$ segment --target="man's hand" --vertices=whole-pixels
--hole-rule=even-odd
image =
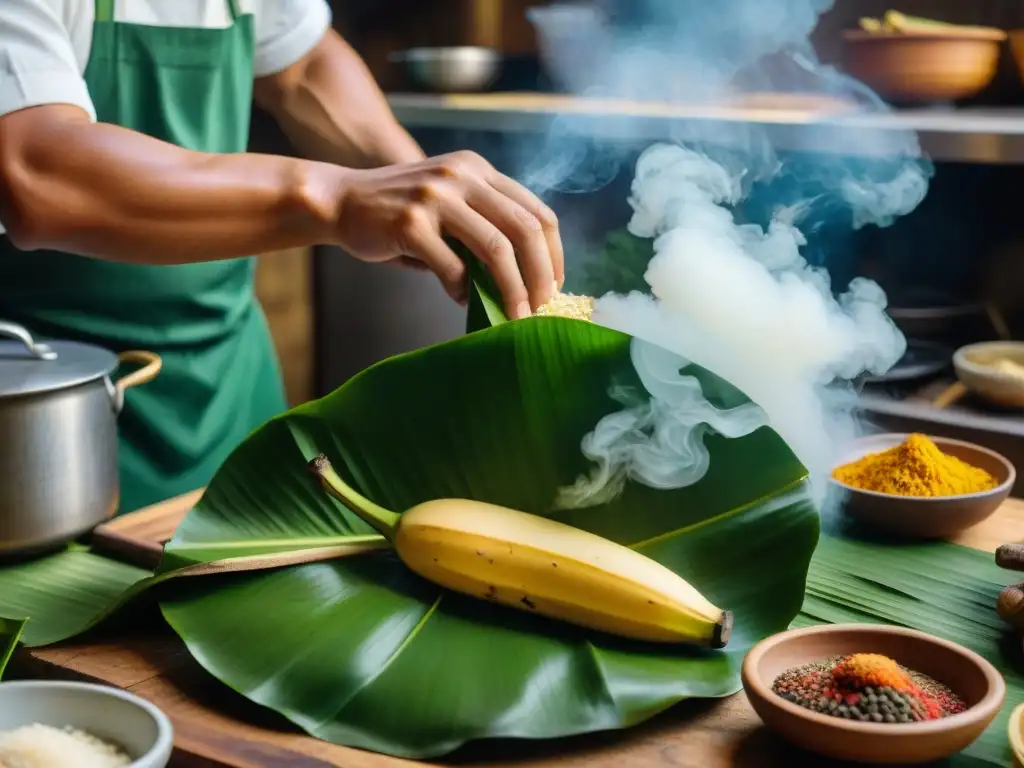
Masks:
[[[495,170],[485,159],[471,152],[458,152],[418,162],[370,170],[346,170],[341,178],[336,221],[336,241],[351,254],[369,263],[413,259],[426,265],[441,281],[449,295],[458,302],[465,299],[466,273],[464,264],[442,238],[448,234],[465,244],[488,268],[503,297],[506,312],[511,319],[524,317],[549,300],[564,281],[564,257],[556,216],[545,204],[521,185]]]

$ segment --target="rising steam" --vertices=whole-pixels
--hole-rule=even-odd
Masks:
[[[885,226],[916,208],[926,194],[931,170],[912,133],[860,131],[843,139],[847,157],[833,150],[802,156],[798,162],[782,161],[768,133],[754,125],[689,123],[673,143],[655,144],[639,157],[632,187],[630,232],[654,240],[654,255],[644,276],[650,292],[603,296],[596,301],[593,322],[633,335],[632,362],[650,399],[639,403],[621,397],[623,409],[604,418],[583,440],[583,453],[594,462],[594,471],[560,492],[559,507],[583,507],[608,501],[631,479],[659,489],[693,485],[705,475],[710,459],[703,437],[711,432],[738,438],[768,424],[777,431],[810,472],[815,495],[822,500],[827,477],[843,444],[856,435],[854,379],[863,374],[883,374],[903,356],[907,342],[886,314],[886,297],[878,284],[859,277],[835,293],[827,269],[810,265],[800,253],[808,232],[841,215],[851,230],[868,225]],[[635,0],[631,20],[602,29],[603,67],[586,73],[562,71],[564,83],[589,77],[586,87],[617,96],[691,101],[736,95],[738,77],[757,90],[786,90],[800,73],[800,90],[857,97],[865,110],[887,109],[866,87],[819,63],[806,39],[832,0],[777,0],[769,13],[763,0]],[[525,175],[536,186],[571,191],[595,189],[610,181],[617,157],[593,131],[567,117],[553,128],[551,149],[557,152]],[[756,403],[721,411],[707,401],[697,380],[681,371],[690,362],[712,371],[745,392]],[[737,222],[732,208],[781,178],[787,191],[765,224]],[[751,65],[776,52],[785,64],[759,70]],[[789,132],[790,150],[801,137]],[[545,20],[535,18],[543,37]]]

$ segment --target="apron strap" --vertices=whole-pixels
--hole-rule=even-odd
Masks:
[[[95,21],[100,22],[112,22],[114,14],[114,4],[115,0],[95,0]],[[238,6],[237,0],[227,0],[228,8],[232,21],[236,21],[240,14]]]
[[[114,0],[95,0],[95,22],[112,22],[114,15]]]

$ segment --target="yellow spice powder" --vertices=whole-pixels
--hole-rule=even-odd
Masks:
[[[987,472],[944,453],[925,435],[913,434],[898,446],[883,452],[874,453],[834,470],[833,477],[840,482],[858,489],[896,495],[922,497],[936,497],[974,493],[991,489],[997,485],[995,478]]]

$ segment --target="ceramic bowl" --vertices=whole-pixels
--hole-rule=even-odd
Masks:
[[[1024,381],[1016,377],[992,368],[990,364],[1002,359],[1006,359],[1024,366],[1024,342],[1001,341],[972,344],[962,347],[955,352],[953,362],[958,378],[972,391],[981,397],[997,405],[1013,408],[1024,408]]]
[[[887,101],[902,103],[952,101],[974,96],[991,83],[997,71],[1001,45],[1008,35],[1000,30],[979,28],[960,29],[955,31],[939,30],[922,33],[871,33],[861,30],[848,30],[843,34],[845,67],[847,72],[868,85]]]
[[[871,526],[900,536],[927,539],[951,537],[983,521],[993,514],[1008,497],[1016,481],[1016,469],[1007,459],[992,450],[967,442],[936,436],[929,436],[941,451],[989,472],[996,478],[998,485],[992,489],[976,493],[939,497],[908,497],[858,489],[831,478],[831,483],[843,494],[842,507],[846,514]],[[901,433],[886,433],[863,438],[852,443],[840,458],[838,466],[857,460],[868,454],[887,450],[903,442],[909,435]]]
[[[962,647],[915,630],[885,625],[851,624],[820,626],[786,632],[763,640],[747,653],[742,670],[743,685],[751,705],[764,724],[798,747],[830,758],[874,764],[914,764],[943,759],[966,748],[981,735],[999,711],[1005,697],[1005,683],[998,670],[980,656]],[[966,701],[967,711],[934,721],[900,724],[849,721],[810,711],[777,696],[771,689],[774,679],[788,669],[832,657],[854,653],[879,653],[941,682]]]
[[[1024,29],[1015,29],[1007,31],[1014,62],[1022,81],[1024,81]]]
[[[35,723],[47,725],[60,729],[70,726],[118,746],[132,759],[131,768],[165,768],[170,759],[173,747],[173,728],[167,716],[146,700],[120,689],[103,685],[57,681],[22,681],[0,682],[0,733]]]

